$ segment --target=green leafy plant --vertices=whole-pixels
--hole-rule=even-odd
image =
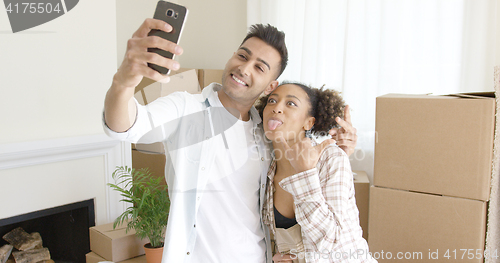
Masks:
[[[119,167],[113,172],[112,176],[116,184],[107,184],[113,189],[119,192],[123,198],[121,201],[132,204],[114,221],[114,229],[128,220],[126,232],[133,228],[140,239],[148,237],[152,247],[157,248],[163,246],[164,236],[164,232],[167,224],[170,205],[170,201],[168,195],[167,186],[161,184],[162,178],[153,176],[148,169],[143,169],[137,170],[126,167]]]

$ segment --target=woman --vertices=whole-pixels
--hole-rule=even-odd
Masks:
[[[369,254],[367,242],[362,238],[362,230],[359,224],[359,213],[355,202],[353,176],[347,155],[329,139],[318,145],[309,138],[309,134],[327,134],[332,127],[337,126],[334,118],[343,114],[344,102],[337,92],[331,90],[313,89],[299,83],[284,83],[269,95],[260,99],[257,108],[263,118],[263,127],[267,138],[272,141],[275,159],[272,163],[268,174],[268,185],[263,213],[264,221],[270,229],[275,243],[276,255],[272,258],[276,262],[307,262],[376,262]]]

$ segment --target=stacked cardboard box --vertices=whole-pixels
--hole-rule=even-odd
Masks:
[[[370,191],[369,228],[369,240],[370,250],[381,263],[393,260],[446,262],[455,261],[483,262],[485,256],[494,256],[484,252],[486,225],[486,211],[490,188],[495,116],[495,101],[493,93],[481,93],[444,96],[416,95],[386,95],[377,98],[374,185]]]
[[[121,225],[113,229],[113,223],[92,227],[89,230],[91,251],[86,256],[86,263],[95,263],[104,261],[108,261],[126,263],[138,263],[145,262],[144,249],[144,245],[149,242],[147,239],[142,240],[137,237],[134,230],[126,231],[126,224]]]

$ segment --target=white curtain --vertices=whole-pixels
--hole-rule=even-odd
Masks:
[[[351,107],[353,125],[358,129],[358,144],[356,152],[350,157],[353,169],[366,171],[372,181],[373,175],[373,150],[375,141],[375,97],[389,93],[422,93],[445,94],[472,91],[493,91],[493,67],[495,63],[495,52],[498,48],[499,29],[497,18],[500,0],[247,0],[247,20],[249,26],[256,23],[270,23],[286,33],[286,41],[289,53],[289,65],[279,80],[295,80],[318,87],[323,86],[341,91],[345,100]],[[469,128],[464,121],[464,128]]]

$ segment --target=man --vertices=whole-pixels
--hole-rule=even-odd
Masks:
[[[271,156],[269,147],[264,140],[263,130],[257,126],[261,120],[252,104],[262,93],[269,94],[278,86],[277,79],[286,67],[288,57],[284,39],[284,33],[271,26],[254,25],[238,49],[228,61],[223,72],[222,84],[212,84],[204,88],[201,96],[178,92],[152,102],[146,106],[139,105],[133,98],[135,88],[145,76],[159,82],[169,78],[148,67],[146,63],[152,63],[174,70],[181,68],[177,62],[146,51],[150,47],[160,48],[178,55],[182,54],[182,48],[174,43],[155,37],[148,37],[149,31],[155,29],[171,32],[171,26],[160,20],[147,19],[128,42],[125,58],[113,79],[113,83],[106,96],[104,118],[106,131],[111,137],[127,141],[148,143],[162,141],[167,149],[165,170],[171,202],[171,207],[163,257],[164,262],[271,262],[269,232],[264,229],[261,219],[261,214],[266,178]],[[339,120],[343,128],[337,132],[339,145],[349,153],[353,151],[356,141],[355,129],[347,122]]]

